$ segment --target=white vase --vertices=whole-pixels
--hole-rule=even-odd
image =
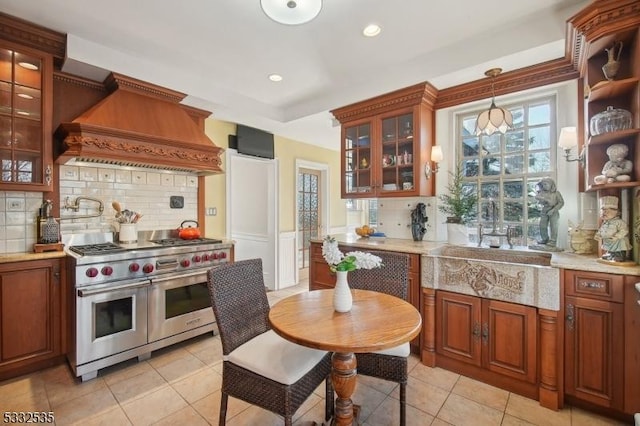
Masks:
[[[451,223],[447,223],[447,238],[449,244],[458,245],[467,245],[469,242],[468,231],[466,225],[462,224]]]
[[[336,283],[334,288],[333,301],[334,308],[336,312],[350,312],[352,305],[352,297],[351,290],[349,287],[347,277],[349,272],[345,271],[336,271]]]

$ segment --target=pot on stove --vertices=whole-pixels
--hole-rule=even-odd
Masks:
[[[200,231],[198,227],[198,222],[194,220],[184,220],[178,229],[179,234],[179,238],[187,240],[192,239],[197,239],[201,237]],[[190,226],[184,227],[185,223],[194,223],[195,227]]]

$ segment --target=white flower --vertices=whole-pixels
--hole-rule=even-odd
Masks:
[[[372,254],[359,251],[350,252],[346,256],[339,250],[337,241],[329,235],[323,240],[322,253],[325,261],[329,264],[331,271],[352,271],[358,269],[370,269],[383,266],[381,258]]]

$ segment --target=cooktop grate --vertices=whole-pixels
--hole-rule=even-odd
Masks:
[[[109,253],[121,252],[127,249],[111,242],[107,243],[92,244],[84,245],[70,246],[69,250],[81,255],[96,255],[100,254]]]

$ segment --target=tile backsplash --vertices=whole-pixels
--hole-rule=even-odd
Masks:
[[[111,204],[115,201],[119,202],[122,208],[137,212],[144,216],[138,221],[138,230],[177,229],[183,220],[197,220],[197,208],[198,176],[191,174],[126,167],[111,168],[100,166],[66,165],[60,167],[60,216],[61,232],[65,234],[83,232],[113,232],[118,230],[115,217],[116,213]],[[170,204],[170,196],[183,197],[185,205],[181,208],[172,208]],[[65,208],[65,204],[70,205],[79,204],[78,211]],[[90,199],[102,200],[103,212],[99,215],[100,203]],[[97,216],[93,217],[73,219],[78,216]]]

